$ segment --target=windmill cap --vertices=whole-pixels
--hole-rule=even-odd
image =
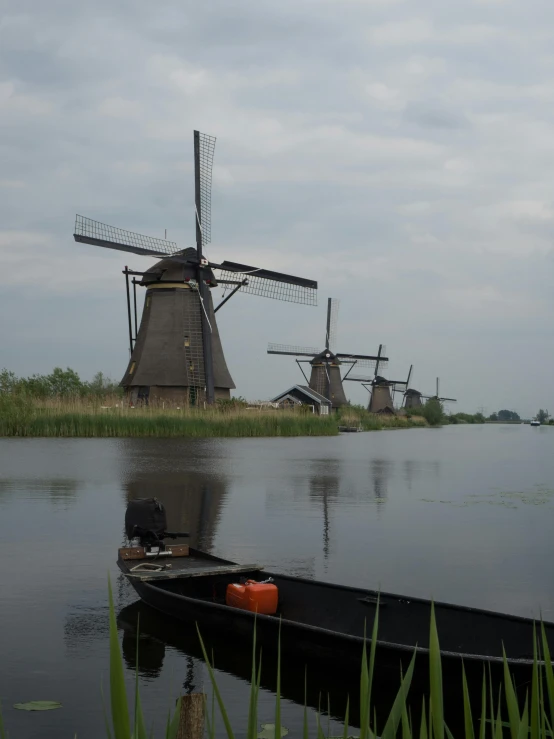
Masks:
[[[195,264],[187,264],[166,258],[157,262],[145,272],[140,281],[140,285],[147,285],[155,283],[172,282],[182,282],[197,279],[197,272]],[[195,249],[191,247],[186,249],[179,255],[191,259],[194,263],[197,259],[197,253]],[[203,272],[204,279],[216,284],[215,276],[211,270],[204,269]]]
[[[324,362],[332,362],[336,364],[341,364],[340,360],[339,360],[335,354],[328,349],[321,352],[311,360],[311,364],[318,364]]]

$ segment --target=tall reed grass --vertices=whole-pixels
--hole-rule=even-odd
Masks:
[[[420,425],[417,419],[398,416],[377,416],[361,409],[344,408],[339,414],[320,416],[302,410],[262,410],[251,408],[224,406],[205,409],[193,408],[164,408],[157,406],[133,407],[123,404],[119,398],[96,400],[78,398],[72,399],[53,398],[40,400],[23,395],[0,394],[0,437],[158,437],[162,438],[181,437],[198,438],[221,437],[327,436],[336,435],[340,424],[360,426],[364,430],[377,430],[390,427],[406,427]]]
[[[504,685],[497,695],[493,694],[491,677],[484,667],[480,689],[481,701],[472,705],[468,683],[464,669],[460,699],[464,718],[463,739],[500,739],[504,736],[514,739],[552,739],[554,722],[554,672],[545,631],[543,627],[539,638],[535,633],[531,682],[523,707],[518,704],[513,679],[504,653]],[[378,724],[376,707],[373,701],[373,685],[380,678],[375,673],[376,648],[379,628],[379,610],[378,606],[369,643],[364,644],[361,657],[359,739],[394,739],[399,735],[404,739],[454,739],[443,709],[443,682],[440,647],[434,609],[431,609],[429,653],[429,684],[423,702],[419,726],[414,725],[411,716],[410,695],[416,659],[415,650],[406,672],[399,674],[399,688],[390,710]],[[113,733],[108,729],[109,739],[146,739],[137,678],[135,685],[134,730],[131,726],[126,696],[122,662],[110,584],[110,683]],[[246,739],[256,739],[258,732],[258,704],[261,670],[261,653],[258,662],[254,629],[251,675],[250,698],[244,709],[248,716]],[[214,696],[218,706],[227,739],[236,737],[208,654],[197,626],[198,633]],[[281,737],[280,642],[278,652],[274,726],[276,738]],[[308,726],[308,715],[305,709],[302,739],[314,736],[318,739],[331,739],[325,732],[318,712],[315,727]],[[179,704],[175,714],[167,720],[166,739],[175,739],[178,720]],[[208,739],[215,739],[215,722],[213,713],[206,711]],[[343,739],[349,736],[349,706],[347,702],[344,720]],[[137,632],[137,661],[138,666],[138,636]],[[539,653],[544,661],[538,662]]]

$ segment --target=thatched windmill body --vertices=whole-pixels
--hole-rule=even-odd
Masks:
[[[310,388],[331,401],[332,409],[336,410],[348,403],[345,395],[341,375],[341,365],[350,365],[345,380],[354,366],[372,367],[377,360],[378,356],[335,352],[336,331],[339,303],[337,299],[329,298],[328,302],[325,341],[325,349],[269,343],[267,353],[301,357],[310,357],[310,359],[295,359]],[[311,368],[309,381],[302,367],[301,363],[309,363]]]
[[[317,282],[310,280],[229,261],[210,264],[203,249],[211,240],[211,184],[215,138],[194,130],[195,215],[196,248],[180,249],[175,243],[118,229],[77,215],[74,236],[76,241],[145,256],[156,257],[159,261],[143,273],[125,268],[130,348],[130,361],[121,383],[130,401],[166,400],[181,403],[213,403],[216,398],[229,398],[231,389],[235,386],[227,366],[216,321],[216,313],[237,291],[290,302],[317,305]],[[137,331],[136,284],[146,287],[146,293],[140,327]],[[231,292],[214,308],[210,290],[220,283]],[[135,333],[133,338],[129,284],[129,275],[133,275]]]
[[[373,413],[388,414],[396,414],[392,394],[398,385],[406,385],[406,381],[389,380],[379,374],[379,370],[384,368],[387,364],[388,358],[384,356],[385,352],[385,347],[381,344],[374,364],[375,368],[373,377],[363,376],[346,376],[344,379],[359,382],[369,391],[370,395],[368,406],[368,411]]]

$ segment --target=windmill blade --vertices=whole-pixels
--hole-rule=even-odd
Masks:
[[[436,396],[438,399],[439,395],[439,377],[437,377],[436,380]]]
[[[365,383],[372,384],[374,380],[374,378],[366,376],[354,375],[348,375],[343,378],[343,380],[360,382]]]
[[[272,354],[282,354],[298,356],[309,356],[314,357],[321,353],[321,350],[313,347],[302,347],[290,345],[286,345],[273,343],[269,343],[268,346],[267,353]]]
[[[227,261],[220,264],[211,264],[211,268],[220,270],[220,276],[221,280],[239,279],[247,279],[247,283],[242,287],[240,292],[295,303],[317,306],[317,281],[312,280],[264,269]]]
[[[213,160],[215,148],[216,138],[195,130],[194,133],[195,155],[195,179],[198,184],[200,205],[200,213],[196,213],[202,235],[202,244],[205,245],[211,242],[211,200]]]
[[[374,378],[378,376],[379,369],[385,361],[388,363],[388,358],[381,360],[381,356],[386,355],[386,348],[384,344],[379,344],[378,357],[375,366]]]
[[[348,362],[352,362],[361,367],[374,368],[379,361],[379,367],[384,367],[388,366],[388,357],[379,356],[336,353],[336,355],[341,361]]]
[[[114,227],[87,218],[76,214],[74,237],[75,241],[117,250],[129,252],[141,255],[154,256],[159,258],[165,256],[172,256],[180,251],[177,244],[166,240],[139,234]]]
[[[457,400],[452,398],[439,397],[438,400],[442,402],[443,401],[453,402],[457,402]]]
[[[326,339],[326,347],[333,352],[336,345],[337,325],[339,306],[340,301],[338,299],[330,298],[328,300],[327,322]]]
[[[406,391],[409,387],[409,385],[412,374],[413,367],[413,363],[410,367],[406,383]]]

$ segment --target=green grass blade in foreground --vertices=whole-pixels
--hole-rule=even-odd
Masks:
[[[109,607],[109,633],[110,655],[110,686],[112,721],[115,739],[127,739],[131,737],[128,706],[124,675],[123,663],[118,638],[110,575],[108,575]]]
[[[256,739],[257,735],[257,705],[258,701],[257,686],[258,683],[256,665],[256,617],[254,620],[253,636],[252,659],[251,680],[249,706],[247,733],[247,739]]]
[[[109,722],[103,686],[102,680],[100,685],[102,704],[104,721],[107,739],[112,739],[112,734]],[[0,736],[0,739],[4,738]]]
[[[401,685],[382,733],[380,739],[394,739],[399,725],[410,688],[416,659],[416,653],[415,650],[405,675],[401,681]]]
[[[224,724],[228,739],[234,739],[234,734],[229,719],[213,670],[212,666],[208,657],[198,625],[196,627],[204,659],[209,675],[210,679],[217,701]]]
[[[432,712],[433,732],[436,739],[444,739],[444,724],[443,703],[442,680],[442,669],[439,642],[435,616],[434,602],[431,603],[431,611],[430,637],[429,646],[430,674],[430,695],[432,703]]]
[[[343,739],[348,739],[349,721],[349,696],[347,699],[345,714],[344,723]]]
[[[474,739],[474,730],[470,699],[465,668],[462,662],[462,685],[464,709],[464,721],[465,739]]]
[[[529,729],[528,703],[528,695],[526,695],[524,709],[522,713],[519,726],[518,739],[528,739]]]
[[[520,718],[518,702],[508,664],[504,646],[503,647],[504,678],[505,696],[508,712],[509,726],[510,724],[511,739],[517,739],[519,728]]]
[[[371,698],[373,678],[375,663],[376,646],[378,633],[380,601],[380,593],[379,595],[373,624],[370,651],[369,666],[367,659],[367,644],[365,626],[364,624],[364,640],[362,656],[362,664],[360,686],[360,739],[369,739],[372,733],[370,728],[371,706]],[[374,725],[374,732],[378,728]]]
[[[494,739],[502,739],[503,735],[502,724],[501,708],[502,690],[502,686],[499,686],[498,705],[497,713],[494,732]]]
[[[554,718],[554,675],[549,646],[544,625],[541,621],[542,650],[545,666],[546,683],[549,701],[551,719]]]
[[[536,630],[534,625],[533,630],[533,663],[532,672],[531,695],[530,735],[530,739],[539,739],[539,734],[540,718],[539,713],[540,709],[539,700],[539,682],[538,667]]]
[[[138,668],[139,662],[139,647],[140,625],[140,616],[137,616],[136,654],[135,657],[135,708],[134,713],[135,721],[133,739],[148,739],[144,719],[140,698],[139,687],[139,672]]]
[[[176,702],[176,707],[172,718],[171,719],[168,713],[168,721],[166,727],[166,739],[176,739],[177,734],[180,720],[180,716],[182,699],[180,696]]]
[[[428,739],[428,733],[426,717],[426,713],[425,696],[422,699],[422,709],[420,727],[419,735],[419,739]]]
[[[479,731],[479,739],[485,739],[486,730],[487,710],[487,700],[486,679],[486,675],[485,668],[483,668],[482,696],[481,709],[481,717]]]

